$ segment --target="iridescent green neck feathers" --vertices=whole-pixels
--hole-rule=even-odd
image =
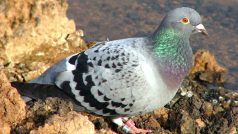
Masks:
[[[192,52],[191,48],[189,44],[189,36],[186,35],[181,32],[177,31],[173,29],[165,28],[167,29],[161,29],[155,33],[153,37],[154,45],[153,52],[157,60],[158,67],[161,74],[165,79],[169,80],[169,82],[173,81],[176,86],[187,74],[192,64]]]
[[[180,47],[177,45],[181,37],[181,35],[177,32],[171,29],[161,29],[159,32],[154,35],[153,39],[155,44],[154,45],[154,51],[157,56],[161,58],[169,57],[174,56],[176,56],[177,52],[177,48]]]

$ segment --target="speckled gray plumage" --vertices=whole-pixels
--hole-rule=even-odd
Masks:
[[[109,116],[125,116],[137,114],[141,112],[151,111],[152,109],[148,103],[151,103],[151,99],[155,100],[159,96],[151,97],[150,85],[149,84],[144,73],[144,70],[151,70],[150,63],[151,65],[149,50],[152,46],[150,38],[129,38],[125,39],[99,43],[84,52],[69,57],[61,61],[43,74],[38,78],[31,81],[31,83],[51,84],[55,84],[63,90],[71,95],[90,111],[100,115]],[[163,83],[160,84],[161,89],[164,88]],[[75,68],[71,66],[75,64]],[[59,65],[62,69],[58,69]],[[157,105],[161,103],[153,103]],[[69,69],[69,65],[72,70]]]
[[[93,113],[105,116],[130,116],[151,111],[158,107],[162,107],[172,99],[189,68],[192,57],[192,53],[189,44],[189,39],[190,35],[193,31],[193,25],[185,28],[183,25],[173,23],[176,18],[169,18],[175,14],[172,11],[166,16],[161,25],[152,37],[130,38],[112,41],[99,42],[94,46],[85,51],[68,57],[55,64],[39,77],[31,81],[31,83],[35,83],[57,85],[65,93],[73,98],[83,107]],[[188,63],[186,67],[175,64],[166,72],[165,69],[169,64],[164,64],[174,57],[165,59],[161,58],[157,51],[156,47],[163,45],[160,38],[156,38],[156,36],[162,37],[160,32],[163,28],[181,31],[181,38],[175,41],[171,38],[165,38],[168,46],[171,44],[177,46],[182,45],[177,42],[183,43],[185,49],[178,47],[178,55],[184,59],[188,59]],[[192,16],[191,21],[192,23],[197,24],[201,23],[200,17],[196,11],[189,8],[176,10],[176,15],[180,10],[183,11],[186,16]],[[182,75],[178,77],[174,76],[174,77],[179,79],[173,82],[173,77],[168,77],[167,74],[172,75]]]

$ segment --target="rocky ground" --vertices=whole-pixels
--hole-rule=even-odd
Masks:
[[[0,134],[7,134],[11,133],[16,134],[20,133],[43,134],[47,133],[54,134],[62,133],[69,134],[75,133],[92,134],[96,133],[101,134],[105,134],[122,133],[109,119],[85,113],[79,113],[72,111],[73,105],[69,102],[56,98],[49,98],[45,100],[39,100],[30,102],[26,104],[21,98],[17,91],[10,83],[12,81],[26,82],[37,76],[54,63],[63,57],[72,53],[82,51],[93,45],[95,42],[87,42],[82,39],[83,34],[82,30],[76,30],[74,22],[66,17],[67,2],[63,0],[34,1],[34,0],[8,0],[0,2],[0,21],[2,25],[0,25],[0,61],[1,65],[0,76]],[[238,130],[238,93],[224,88],[223,84],[226,80],[225,74],[227,70],[217,64],[214,56],[208,50],[198,50],[194,56],[194,66],[191,70],[190,74],[184,81],[182,86],[177,94],[171,102],[163,108],[154,111],[145,115],[132,117],[138,127],[153,129],[153,133],[225,133],[236,134]]]

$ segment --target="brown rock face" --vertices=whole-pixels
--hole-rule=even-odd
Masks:
[[[82,38],[83,34],[82,30],[76,30],[74,21],[68,19],[66,15],[66,11],[68,7],[66,0],[42,0],[38,1],[32,0],[4,0],[0,2],[0,65],[6,65],[4,69],[6,74],[10,81],[16,80],[19,81],[28,81],[39,75],[43,72],[52,64],[58,61],[63,58],[72,54],[86,49],[87,45]]]
[[[87,117],[80,114],[72,111],[73,112],[69,112],[67,115],[63,116],[55,115],[51,118],[47,120],[43,127],[39,127],[39,128],[30,132],[32,134],[44,134],[48,133],[53,134],[57,134],[61,133],[68,134],[95,134],[94,126],[92,122],[89,121]]]
[[[0,123],[1,121],[4,125],[4,122],[8,123],[13,124],[19,123],[25,116],[25,104],[23,100],[21,98],[16,89],[12,87],[6,77],[2,71],[0,71],[0,108]]]
[[[10,134],[10,129],[11,131],[10,126],[9,124],[4,122],[0,119],[0,134]]]
[[[57,44],[54,42],[58,40],[58,44],[64,43],[64,38],[70,33],[75,32],[75,26],[74,22],[70,20],[66,17],[66,12],[67,6],[66,0],[42,0],[38,1],[32,0],[4,0],[0,2],[0,58],[1,62],[11,61],[12,62],[17,62],[28,53],[32,52],[36,48],[43,44],[47,43],[53,45]]]
[[[194,64],[191,70],[190,69],[190,74],[196,74],[198,75],[198,79],[211,83],[221,83],[225,82],[225,75],[224,75],[227,71],[226,69],[218,64],[213,54],[207,50],[198,50],[194,55],[193,60],[194,58]]]

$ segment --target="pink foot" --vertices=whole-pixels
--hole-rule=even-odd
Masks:
[[[144,134],[152,132],[151,130],[137,128],[135,125],[135,123],[130,119],[128,120],[123,124],[125,124],[122,128],[123,131],[127,133],[134,134],[140,133]]]

